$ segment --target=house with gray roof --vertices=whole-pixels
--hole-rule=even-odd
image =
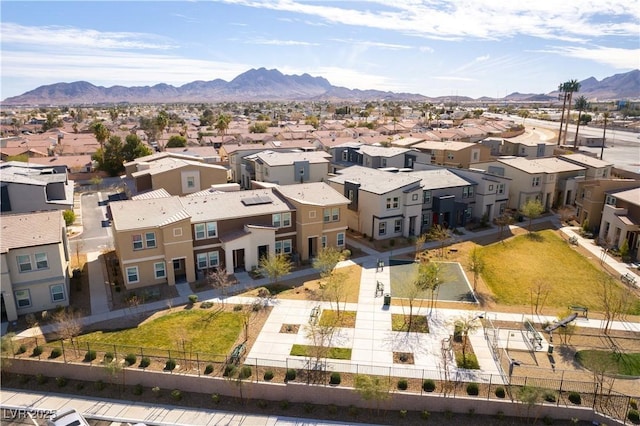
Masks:
[[[48,311],[69,305],[69,250],[64,219],[60,210],[24,214],[8,214],[2,216],[2,227],[0,233],[0,277],[2,310],[10,321],[15,321],[19,315]]]
[[[242,158],[241,179],[242,186],[247,189],[252,187],[251,181],[272,183],[280,185],[287,185],[308,182],[321,182],[327,179],[329,168],[329,163],[330,154],[323,151],[297,152],[286,152],[266,150]]]

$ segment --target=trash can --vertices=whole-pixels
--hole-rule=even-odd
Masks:
[[[549,345],[548,348],[548,354],[553,354],[554,348],[554,346],[553,345]]]
[[[387,294],[384,294],[384,303],[383,301],[384,306],[390,306],[391,302],[391,297],[389,293],[385,293]]]

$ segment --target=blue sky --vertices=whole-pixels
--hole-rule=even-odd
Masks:
[[[32,2],[34,1],[1,1],[1,100],[46,84],[84,80],[100,86],[127,85],[151,85],[163,82],[177,86],[196,80],[230,79],[254,67],[276,68],[286,74],[309,74],[326,78],[335,86],[417,93],[429,96],[455,95],[501,97],[512,92],[547,93],[568,79],[602,78],[640,68],[640,9],[634,0],[531,0],[372,0],[368,1],[236,0],[174,2],[164,1]]]

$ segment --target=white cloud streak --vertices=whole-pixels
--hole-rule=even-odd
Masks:
[[[636,69],[640,68],[640,49],[627,49],[598,46],[588,47],[561,46],[537,52],[552,53],[574,58],[590,60],[596,62],[614,67],[620,69]]]

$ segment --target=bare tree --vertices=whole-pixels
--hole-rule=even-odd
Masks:
[[[223,307],[225,304],[225,300],[227,296],[228,289],[232,284],[228,274],[225,268],[218,268],[211,271],[207,274],[207,281],[210,286],[215,289],[219,289],[222,295],[221,299]]]
[[[62,310],[54,314],[54,321],[56,325],[56,330],[61,339],[66,340],[68,339],[77,353],[79,349],[76,337],[79,336],[82,330],[82,324],[79,313],[68,308],[69,309]]]
[[[609,333],[612,323],[621,316],[625,309],[628,302],[625,301],[625,295],[610,276],[602,278],[599,284],[598,293],[604,316],[603,332],[605,335]]]
[[[416,238],[415,243],[415,260],[419,260],[422,261],[424,256],[423,253],[423,247],[427,239],[427,234],[422,234]]]
[[[530,288],[530,297],[532,309],[532,313],[538,314],[541,313],[543,308],[545,304],[551,289],[548,284],[541,279],[536,279],[534,283]]]
[[[305,326],[305,336],[311,344],[309,345],[308,352],[309,358],[314,360],[314,365],[309,370],[319,373],[323,373],[322,361],[328,357],[331,349],[332,340],[336,329],[336,322],[324,320],[323,321],[311,322]],[[311,377],[314,381],[319,378]]]
[[[346,273],[335,270],[322,280],[321,289],[321,296],[322,300],[330,302],[332,309],[335,302],[337,317],[340,318],[343,310],[341,310],[340,305],[341,303],[346,304],[346,288],[345,284],[347,276]]]
[[[430,313],[432,313],[435,306],[435,298],[441,284],[443,284],[443,280],[441,276],[441,269],[440,265],[434,262],[429,262],[427,263],[421,263],[418,268],[418,281],[416,285],[422,290],[429,291],[430,295]]]
[[[485,267],[485,262],[478,247],[474,247],[471,251],[469,255],[467,266],[468,270],[473,273],[473,290],[475,294],[477,287],[477,283],[479,275],[484,271]]]
[[[501,240],[503,239],[504,229],[508,226],[512,224],[514,220],[512,216],[508,213],[505,211],[497,217],[495,219],[497,226],[498,224],[499,230],[499,239]]]

